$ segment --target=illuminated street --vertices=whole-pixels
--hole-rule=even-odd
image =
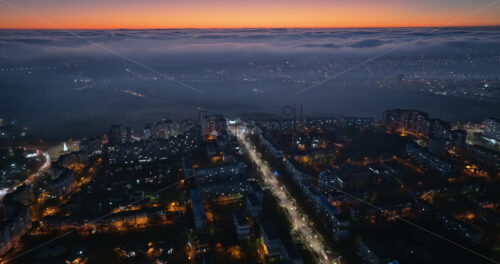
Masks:
[[[303,244],[307,246],[308,250],[312,252],[319,263],[339,263],[335,260],[338,256],[332,254],[323,243],[321,239],[321,234],[319,234],[312,224],[311,220],[299,209],[295,200],[289,193],[285,187],[278,181],[269,166],[253,148],[250,141],[245,137],[246,133],[241,131],[236,133],[241,146],[245,149],[248,154],[250,159],[254,162],[259,171],[266,186],[271,190],[273,195],[279,200],[280,204],[287,214],[293,225],[293,230],[300,238]],[[230,130],[234,133],[236,131]]]
[[[38,155],[43,157],[44,161],[42,165],[38,168],[36,172],[30,174],[25,180],[20,182],[14,186],[0,190],[0,199],[1,199],[8,193],[13,191],[14,190],[18,187],[26,184],[27,185],[33,184],[35,182],[46,172],[50,169],[51,160],[49,154],[46,152],[40,152]]]
[[[45,160],[41,167],[27,179],[21,184],[19,185],[26,184],[31,184],[35,181],[49,169],[50,167],[51,162],[49,154],[46,152],[41,152],[43,153],[39,154],[43,156]]]

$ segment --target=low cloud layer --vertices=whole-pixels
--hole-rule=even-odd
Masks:
[[[490,27],[482,28],[452,28],[442,29],[418,28],[383,29],[241,29],[225,30],[221,29],[207,30],[188,29],[154,30],[77,30],[69,32],[56,30],[39,31],[16,31],[8,30],[0,31],[0,53],[15,59],[30,59],[30,57],[39,57],[56,55],[99,55],[110,53],[107,49],[120,53],[132,55],[172,55],[198,53],[243,53],[256,55],[270,53],[288,55],[314,54],[351,55],[371,53],[376,53],[388,49],[401,49],[422,52],[441,52],[451,49],[473,49],[479,47],[493,49],[500,49],[500,28]]]

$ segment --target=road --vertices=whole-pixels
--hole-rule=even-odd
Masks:
[[[51,163],[51,159],[48,153],[46,152],[42,152],[38,155],[42,155],[43,156],[45,160],[43,164],[39,167],[37,171],[31,175],[25,180],[23,184],[31,184],[38,180],[38,178],[44,174],[50,167]]]
[[[46,152],[40,152],[39,156],[40,155],[44,157],[44,162],[37,170],[37,171],[29,175],[24,181],[20,182],[14,186],[12,186],[9,188],[1,189],[0,192],[0,200],[2,200],[5,195],[13,191],[20,186],[24,185],[24,184],[28,185],[32,184],[38,180],[40,176],[44,174],[50,167],[51,163],[50,155]]]
[[[322,241],[320,235],[311,223],[312,222],[307,215],[300,210],[295,199],[289,193],[285,186],[279,182],[266,161],[261,158],[260,154],[255,151],[251,143],[246,137],[245,132],[240,131],[236,131],[233,129],[232,131],[237,137],[241,147],[246,150],[250,159],[255,164],[263,179],[265,186],[269,188],[281,206],[287,214],[293,226],[293,233],[297,234],[304,245],[312,252],[318,263],[338,263],[336,259],[339,256],[334,256],[332,252],[328,250]]]

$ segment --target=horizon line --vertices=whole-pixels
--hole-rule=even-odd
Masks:
[[[378,26],[372,26],[368,27],[364,26],[360,27],[350,26],[341,26],[337,27],[333,26],[303,27],[237,27],[175,27],[153,28],[116,28],[112,27],[108,28],[55,28],[51,27],[43,28],[6,28],[0,27],[0,30],[175,30],[196,29],[200,30],[221,29],[370,29],[393,28],[460,28],[495,27],[500,27],[500,23],[496,25],[464,25],[448,26],[444,27],[440,26]]]

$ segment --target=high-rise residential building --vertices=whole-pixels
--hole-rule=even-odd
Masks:
[[[169,138],[176,135],[174,122],[173,121],[168,119],[164,119],[163,121],[162,119],[162,124],[164,128],[164,134],[165,138]]]
[[[438,138],[443,138],[450,139],[452,135],[451,134],[451,126],[448,122],[438,119],[431,119],[429,122],[429,135]]]
[[[430,171],[432,171],[442,176],[449,176],[453,174],[457,171],[455,165],[451,163],[433,155],[425,150],[426,149],[421,148],[415,144],[407,144],[405,148],[405,152],[408,157],[412,159],[415,163]]]
[[[387,129],[391,131],[396,132],[407,134],[411,134],[416,136],[420,136],[427,137],[428,135],[429,122],[429,118],[427,114],[423,112],[414,110],[409,110],[395,109],[393,110],[389,110],[384,112],[384,123]]]
[[[127,142],[131,140],[132,134],[130,127],[125,126],[122,124],[119,124],[111,126],[108,134],[109,140],[110,143],[114,144]]]
[[[209,115],[207,116],[202,116],[200,119],[200,124],[201,128],[202,136],[204,140],[213,139],[217,137],[224,128],[226,120],[222,116],[218,115]]]
[[[152,137],[153,133],[153,128],[151,123],[147,124],[144,128],[143,133],[143,138],[146,139],[150,139]]]
[[[495,118],[487,118],[484,122],[484,129],[483,136],[486,138],[496,141],[500,142],[500,120],[499,120]]]
[[[464,130],[453,130],[454,144],[454,150],[458,152],[464,151],[465,149],[466,144],[467,132]]]
[[[440,137],[430,137],[428,143],[428,150],[432,153],[437,155],[441,155],[445,154],[448,150],[447,144],[445,139]]]

